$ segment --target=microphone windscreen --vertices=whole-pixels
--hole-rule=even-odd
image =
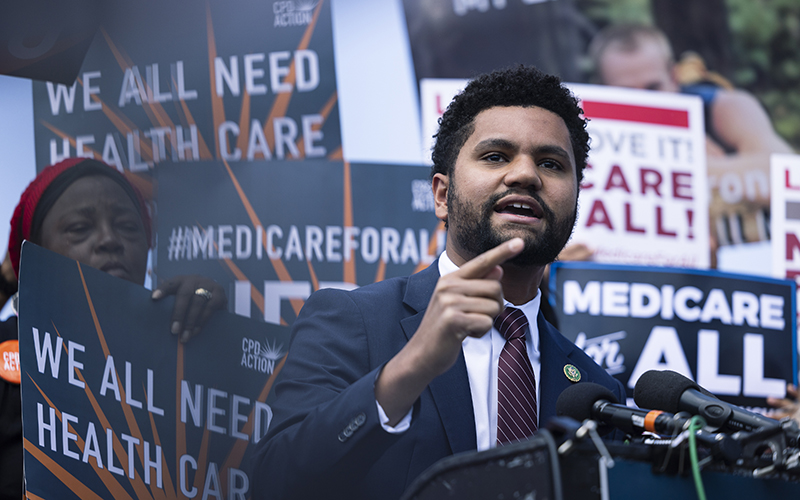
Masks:
[[[697,384],[690,379],[676,372],[668,370],[661,371],[651,370],[642,374],[636,383],[634,390],[634,401],[640,408],[661,410],[672,413],[680,412],[679,406],[681,395],[688,389],[703,391]]]
[[[556,414],[559,416],[565,416],[570,417],[580,422],[587,419],[592,419],[592,408],[595,402],[599,400],[604,400],[616,404],[618,403],[616,396],[607,388],[601,385],[589,382],[585,382],[572,385],[563,391],[558,398],[556,404]]]

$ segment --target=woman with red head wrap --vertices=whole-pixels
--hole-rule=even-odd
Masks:
[[[145,279],[148,253],[152,240],[152,227],[147,205],[138,189],[120,172],[106,164],[92,159],[79,158],[66,160],[46,168],[33,180],[23,193],[12,217],[8,249],[8,257],[18,278],[22,243],[26,240],[120,278],[142,285]],[[213,311],[224,308],[227,302],[224,289],[206,276],[175,276],[163,282],[152,294],[154,301],[171,294],[177,296],[169,329],[184,342],[197,333]],[[0,385],[0,499],[22,497],[22,445],[19,382],[1,380]],[[16,316],[0,324],[0,342],[17,339]]]

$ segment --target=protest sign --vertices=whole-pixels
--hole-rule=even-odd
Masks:
[[[672,370],[685,375],[716,395],[736,405],[764,408],[766,396],[784,396],[787,382],[797,382],[795,302],[795,287],[790,281],[701,270],[639,267],[580,262],[554,263],[550,277],[551,297],[558,319],[560,331],[624,384],[630,398],[639,376],[649,370]]]
[[[21,267],[19,325],[26,490],[29,499],[90,498],[248,498],[251,481],[248,461],[252,446],[267,433],[272,414],[267,397],[288,346],[288,328],[260,323],[223,312],[216,313],[198,336],[183,345],[169,331],[173,298],[153,302],[148,290],[25,242]]]
[[[800,155],[771,155],[771,188],[770,225],[772,256],[772,274],[776,277],[797,280],[800,275]]]
[[[595,260],[601,262],[705,268],[709,266],[710,255],[708,235],[708,195],[701,101],[697,98],[675,94],[618,89],[600,86],[570,85],[581,101],[586,117],[590,120],[587,128],[591,136],[591,150],[579,201],[579,217],[572,240],[595,249]]]
[[[235,313],[277,324],[291,324],[309,293],[320,288],[351,289],[389,277],[407,275],[428,266],[444,248],[444,225],[435,217],[428,168],[388,165],[383,166],[307,160],[303,162],[208,162],[190,165],[182,164],[164,165],[158,172],[158,250],[155,266],[158,275],[196,273],[211,277],[227,287]]]

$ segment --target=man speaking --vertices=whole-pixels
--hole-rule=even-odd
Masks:
[[[554,260],[569,238],[576,219],[578,193],[588,152],[588,137],[577,101],[557,78],[523,66],[477,77],[455,98],[442,117],[433,152],[432,184],[436,214],[448,228],[446,251],[428,269],[408,277],[387,280],[352,291],[320,290],[309,298],[294,325],[289,355],[276,383],[270,434],[258,444],[253,458],[254,498],[310,498],[397,499],[415,478],[439,459],[459,452],[482,450],[527,438],[555,414],[556,398],[570,384],[589,381],[605,385],[622,401],[624,388],[550,325],[539,312],[541,296],[538,290],[546,265]]]

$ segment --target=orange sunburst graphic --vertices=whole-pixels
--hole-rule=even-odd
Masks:
[[[209,491],[205,472],[207,467],[216,467],[218,484],[211,485],[211,493],[228,491],[227,476],[222,471],[242,468],[251,439],[233,439],[226,452],[217,445],[214,459],[210,457],[211,425],[204,427],[201,439],[187,439],[187,422],[181,418],[181,394],[185,373],[185,348],[179,343],[175,360],[175,422],[156,421],[150,403],[150,384],[143,384],[138,394],[144,394],[148,405],[147,419],[136,418],[134,412],[141,407],[125,393],[130,388],[128,372],[123,378],[109,358],[124,359],[124,352],[115,352],[108,342],[81,264],[75,262],[85,298],[85,305],[94,326],[94,338],[106,363],[107,375],[118,382],[116,403],[86,380],[79,366],[74,367],[71,379],[83,386],[84,398],[65,398],[52,387],[52,395],[39,384],[29,371],[24,372],[31,386],[41,399],[44,416],[39,416],[40,425],[51,427],[54,436],[58,428],[74,442],[71,446],[64,443],[62,453],[66,455],[68,448],[94,472],[93,477],[70,467],[71,461],[58,460],[56,455],[50,454],[40,427],[38,446],[27,438],[22,442],[28,458],[47,470],[55,479],[78,498],[93,499],[110,498],[126,500],[176,500],[192,497],[184,491]],[[284,356],[275,365],[271,375],[250,394],[254,402],[265,403],[276,376],[283,366]],[[238,418],[245,423],[238,431],[249,436],[253,435],[256,408],[254,403],[252,409]],[[189,484],[182,474],[181,457],[194,456],[194,480]],[[60,344],[63,357],[70,356],[66,340],[55,323],[51,325],[59,342],[49,345],[56,350]],[[58,404],[77,409],[76,404],[88,404],[89,412],[69,416]],[[175,450],[174,468],[168,467],[164,444]],[[174,425],[174,442],[163,443],[161,433],[170,429]],[[27,498],[46,498],[28,492]],[[108,375],[109,365],[113,372]]]

